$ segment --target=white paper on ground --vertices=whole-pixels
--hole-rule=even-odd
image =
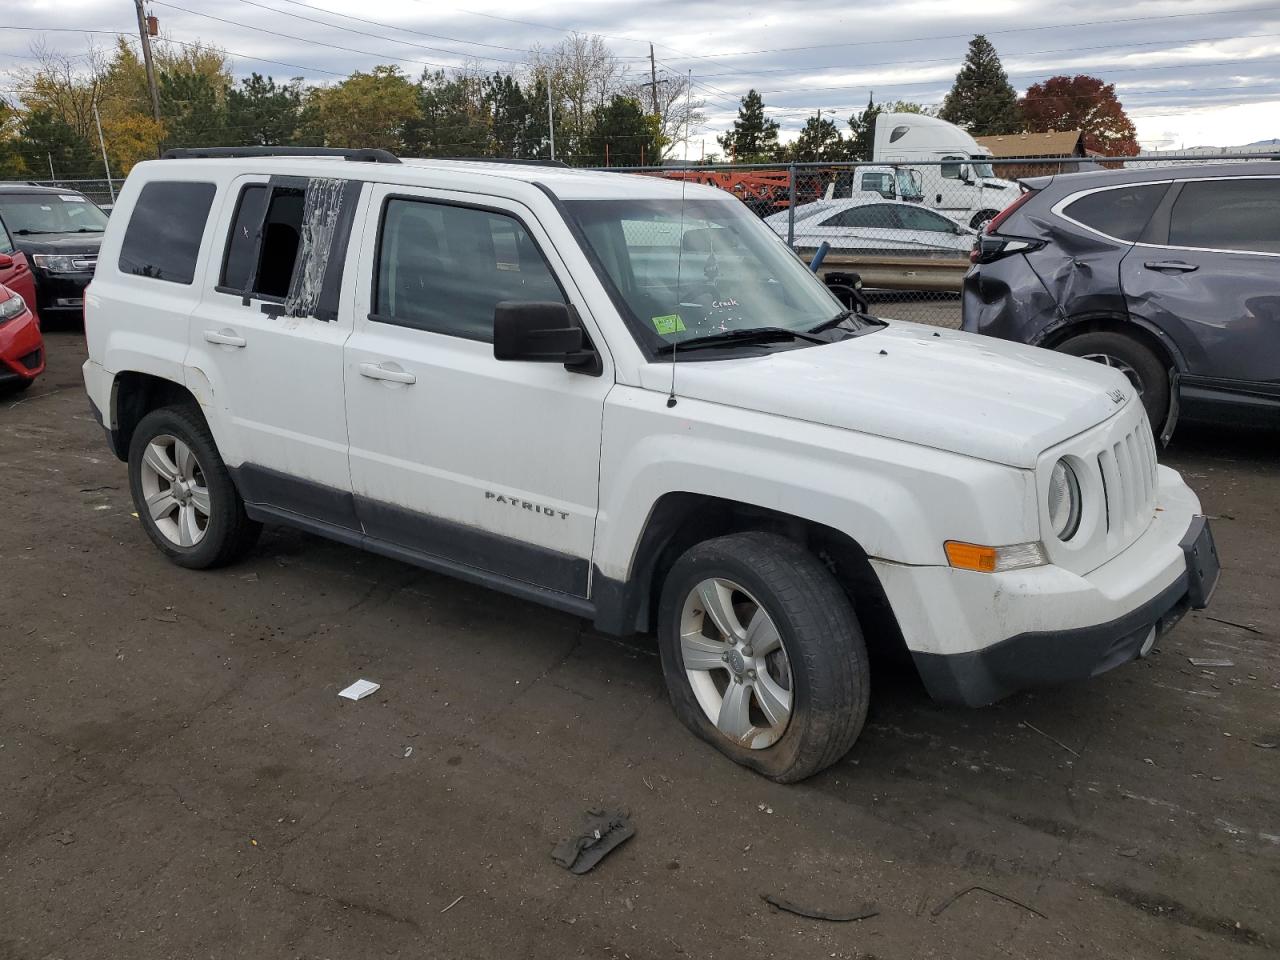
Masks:
[[[375,692],[380,688],[380,684],[363,679],[360,679],[355,682],[340,692],[338,696],[352,700],[359,700]]]

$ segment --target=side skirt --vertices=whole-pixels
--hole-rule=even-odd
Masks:
[[[245,508],[250,518],[263,522],[279,523],[439,573],[450,576],[591,620],[596,619],[596,607],[590,600],[515,579],[366,535],[358,530],[294,513],[274,506],[246,503]]]

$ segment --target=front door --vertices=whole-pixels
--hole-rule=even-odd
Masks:
[[[220,256],[210,258],[203,296],[191,318],[187,368],[197,394],[210,393],[218,442],[246,501],[348,529],[357,526],[350,491],[343,382],[343,346],[351,330],[350,312],[338,311],[347,241],[362,185],[347,180],[247,176],[234,181],[225,192],[213,246]]]
[[[1223,178],[1175,182],[1139,242],[1126,255],[1121,265],[1121,280],[1129,312],[1167,333],[1177,344],[1187,363],[1183,386],[1280,399],[1280,176]]]
[[[602,347],[582,299],[531,211],[515,202],[428,189],[385,186],[373,188],[358,271],[353,335],[346,348],[346,387],[351,479],[360,519],[367,535],[468,571],[491,574],[576,597],[586,597],[597,505],[603,401],[614,380],[607,355],[602,376],[572,371],[559,364],[497,361],[492,346],[494,306],[504,300],[565,301],[577,308],[595,345]]]

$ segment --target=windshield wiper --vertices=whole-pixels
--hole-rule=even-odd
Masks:
[[[35,235],[54,234],[64,232],[62,231],[39,230],[27,228],[23,228],[12,231],[14,234],[22,236]]]
[[[856,329],[864,329],[872,323],[880,322],[851,309],[845,309],[833,317],[811,328],[807,332],[811,334],[817,334],[832,329],[849,320],[855,320],[859,323]]]
[[[808,332],[773,326],[721,331],[713,334],[694,337],[672,343],[664,344],[658,348],[658,354],[664,355],[672,352],[745,343],[769,343],[799,340],[814,343],[828,343],[825,339],[813,336]]]

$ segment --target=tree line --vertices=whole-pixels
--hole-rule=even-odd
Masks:
[[[133,165],[170,147],[311,145],[384,148],[409,157],[488,156],[524,159],[548,159],[554,127],[556,158],[582,167],[660,164],[690,129],[704,123],[703,102],[692,95],[688,78],[671,76],[657,83],[634,83],[601,37],[572,34],[553,48],[534,48],[520,73],[489,72],[474,66],[411,77],[394,66],[379,65],[327,86],[254,74],[235,82],[227,55],[209,44],[153,43],[161,119],[154,117],[144,66],[133,44],[121,37],[111,49],[91,48],[83,57],[70,57],[36,46],[33,67],[13,72],[14,102],[0,98],[0,179],[75,179],[104,177],[102,143],[114,176],[124,176]],[[717,139],[723,153],[705,159],[759,162],[869,160],[876,118],[881,111],[934,113],[976,135],[1083,129],[1086,147],[1111,156],[1137,153],[1134,129],[1110,85],[1092,76],[1054,77],[1017,96],[992,44],[980,34],[973,39],[950,92],[938,110],[908,101],[873,102],[849,116],[843,128],[821,110],[807,119],[796,140],[784,145],[759,93],[752,89],[743,97],[733,127]]]
[[[1138,153],[1135,129],[1116,96],[1114,87],[1091,75],[1057,76],[1030,86],[1022,98],[1017,95],[992,43],[980,34],[971,41],[964,61],[947,96],[938,110],[905,100],[878,104],[871,98],[866,109],[852,113],[844,130],[820,111],[807,119],[798,137],[787,145],[779,142],[779,123],[767,116],[762,96],[753,89],[742,99],[734,126],[717,140],[728,158],[741,163],[865,161],[872,158],[875,119],[882,112],[927,113],[960,126],[975,136],[1082,130],[1085,148],[1109,156],[1129,156]]]
[[[112,175],[124,176],[133,165],[171,147],[313,145],[384,148],[409,157],[490,156],[524,159],[549,158],[553,122],[556,158],[577,166],[659,164],[686,130],[703,122],[702,101],[689,95],[687,79],[675,77],[653,85],[634,84],[601,38],[573,34],[551,49],[534,48],[522,73],[488,72],[472,66],[449,71],[425,71],[415,79],[394,66],[379,65],[330,85],[314,85],[297,78],[282,81],[255,73],[235,83],[227,55],[212,45],[153,43],[161,119],[154,117],[143,64],[133,44],[121,37],[114,47],[74,58],[36,47],[34,67],[12,74],[17,96],[12,104],[0,97],[0,179],[73,179],[105,176],[94,110],[96,106]]]

